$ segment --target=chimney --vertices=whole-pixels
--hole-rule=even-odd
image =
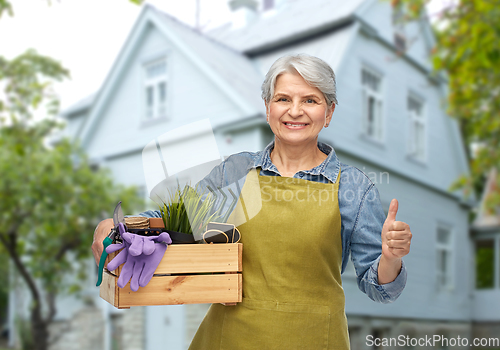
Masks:
[[[258,14],[258,8],[259,4],[257,0],[229,0],[229,6],[232,12],[232,23],[233,29],[241,28],[254,21]]]

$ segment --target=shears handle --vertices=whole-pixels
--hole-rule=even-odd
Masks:
[[[112,239],[110,237],[106,237],[103,241],[103,251],[101,255],[98,270],[98,278],[96,286],[100,286],[102,282],[103,272],[105,262],[108,255],[107,251],[106,253],[106,248],[112,243]]]

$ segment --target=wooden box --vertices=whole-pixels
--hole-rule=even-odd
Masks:
[[[234,305],[242,300],[242,243],[230,243],[228,244],[170,244],[153,277],[146,287],[140,287],[138,291],[134,292],[130,290],[130,283],[123,288],[116,286],[121,267],[110,273],[105,267],[100,288],[100,297],[119,309],[134,306],[159,305],[193,304],[198,303],[221,303],[227,305]],[[108,256],[108,261],[114,257],[115,253]]]

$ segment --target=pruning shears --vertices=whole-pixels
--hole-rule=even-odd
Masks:
[[[103,251],[101,255],[98,270],[98,278],[96,286],[100,286],[102,282],[103,271],[105,262],[108,255],[106,248],[111,244],[112,244],[115,239],[117,234],[121,235],[126,232],[125,220],[123,212],[121,208],[121,200],[115,208],[113,216],[113,220],[114,226],[110,233],[103,241]]]

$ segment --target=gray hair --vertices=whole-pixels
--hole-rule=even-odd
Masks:
[[[276,83],[277,77],[285,72],[289,73],[293,73],[297,72],[310,85],[319,89],[323,94],[329,107],[334,103],[338,104],[336,96],[336,84],[334,71],[327,63],[319,58],[305,54],[299,54],[295,55],[287,55],[280,58],[275,61],[269,70],[262,85],[262,99],[268,104],[273,96]]]

